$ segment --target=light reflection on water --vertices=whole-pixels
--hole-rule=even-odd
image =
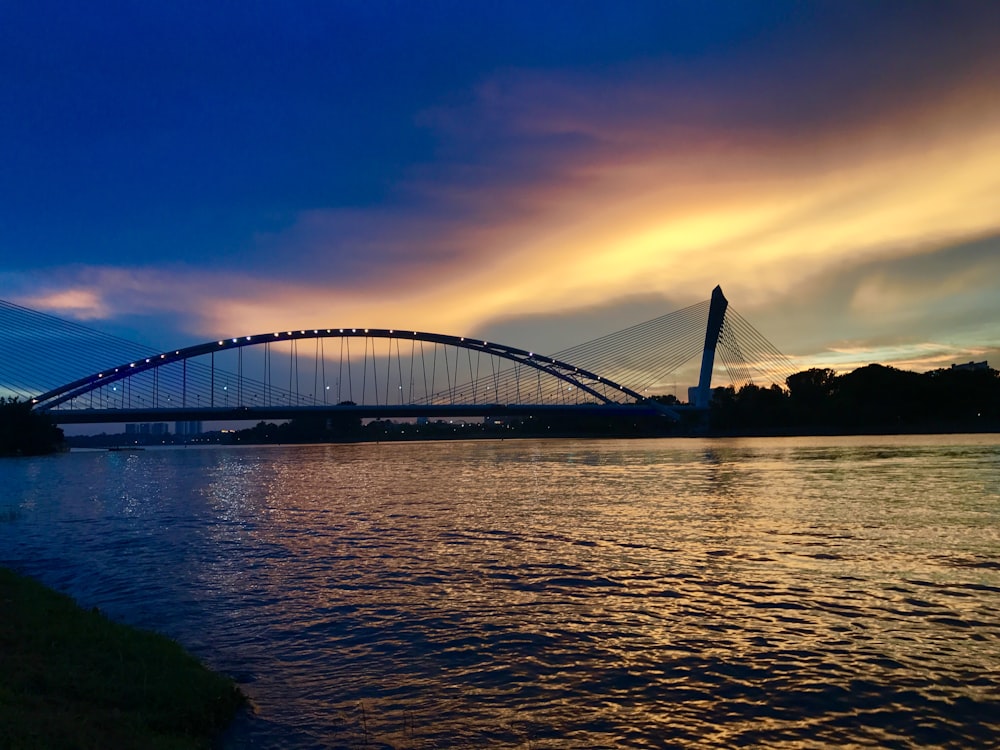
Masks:
[[[230,747],[590,747],[882,745],[900,747],[993,745],[1000,725],[1000,438],[993,436],[750,440],[532,441],[166,450],[136,454],[94,453],[0,462],[0,562],[28,572],[121,620],[169,633],[214,665],[239,677],[260,707],[260,716],[238,720],[227,741]]]

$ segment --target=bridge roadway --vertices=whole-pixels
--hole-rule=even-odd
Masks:
[[[361,419],[478,417],[555,416],[662,416],[669,419],[673,412],[691,411],[692,407],[680,406],[665,407],[655,402],[648,402],[633,404],[571,404],[565,405],[521,404],[378,405],[258,406],[103,409],[52,409],[45,413],[58,424],[79,424],[189,421],[252,421],[290,419],[303,416],[354,417]]]

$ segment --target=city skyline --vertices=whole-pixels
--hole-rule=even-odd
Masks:
[[[842,371],[874,361],[920,370],[1000,356],[1000,8],[992,3],[772,3],[745,5],[663,3],[526,5],[399,4],[147,6],[105,3],[81,8],[14,3],[0,10],[0,136],[6,166],[0,178],[0,297],[158,347],[279,329],[320,326],[402,327],[487,338],[550,353],[699,301],[720,283],[733,305],[800,367],[827,366]]]

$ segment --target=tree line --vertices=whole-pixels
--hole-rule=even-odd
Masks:
[[[793,432],[847,432],[994,431],[1000,428],[1000,373],[991,368],[950,368],[918,373],[874,363],[839,376],[829,368],[813,368],[788,376],[785,387],[746,385],[737,390],[732,387],[715,389],[710,415],[711,429],[716,431]]]

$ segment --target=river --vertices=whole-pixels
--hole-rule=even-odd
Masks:
[[[657,747],[997,746],[1000,738],[1000,435],[835,438],[493,441],[175,449],[71,454],[0,461],[0,563],[29,574],[118,620],[169,634],[213,667],[236,676],[257,705],[257,715],[239,717],[224,740],[226,748],[651,748]]]

